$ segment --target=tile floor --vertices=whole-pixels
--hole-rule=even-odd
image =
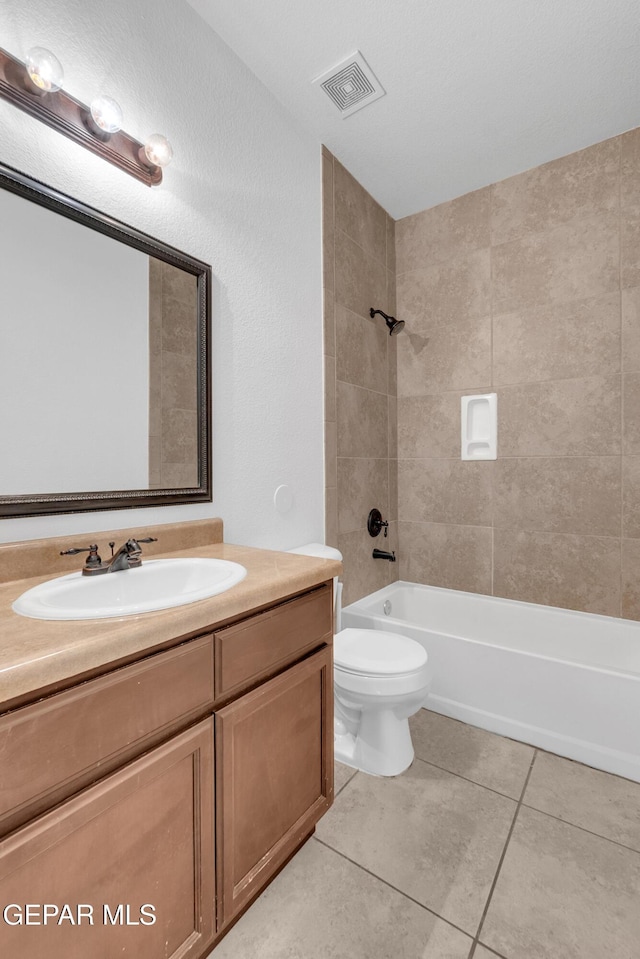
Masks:
[[[211,955],[217,959],[497,959],[640,959],[640,785],[603,773],[421,709],[411,722],[417,760],[405,774],[391,779],[374,778],[337,764],[334,806],[318,825],[318,830]]]

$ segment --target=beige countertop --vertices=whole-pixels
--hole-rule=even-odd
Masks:
[[[154,551],[153,558],[200,556],[225,559],[240,563],[247,568],[247,578],[226,592],[212,598],[171,609],[127,617],[77,621],[49,621],[27,618],[13,612],[11,605],[25,590],[61,574],[55,571],[48,575],[0,583],[0,710],[35,698],[109,665],[131,660],[173,640],[206,631],[210,626],[239,616],[330,579],[341,573],[341,564],[335,561],[220,543],[209,543],[188,549],[163,553]],[[81,568],[82,559],[80,555],[76,569]],[[126,571],[112,575],[128,575]]]

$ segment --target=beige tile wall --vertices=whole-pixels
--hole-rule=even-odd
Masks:
[[[197,277],[153,257],[149,257],[149,331],[150,349],[149,488],[167,489],[188,488],[198,485],[197,455],[197,382],[195,357],[197,352]]]
[[[370,307],[395,315],[395,258],[394,221],[324,147],[323,152],[323,240],[325,349],[326,542],[341,549],[344,559],[344,601],[346,605],[398,578],[398,565],[371,558],[373,547],[397,550],[397,480],[396,337],[390,337],[383,319],[369,317]],[[389,537],[372,539],[365,528],[369,511],[376,506],[390,523]]]
[[[406,335],[398,336],[398,479],[400,576],[405,579],[640,620],[640,129],[396,222],[397,315],[406,321]],[[498,393],[498,461],[483,463],[460,462],[460,395],[491,390]]]

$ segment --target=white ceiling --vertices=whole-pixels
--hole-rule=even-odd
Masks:
[[[640,125],[640,20],[638,0],[187,0],[299,121],[332,151],[395,219],[416,212]],[[351,54],[359,49],[386,90],[386,96],[345,119],[312,80]]]

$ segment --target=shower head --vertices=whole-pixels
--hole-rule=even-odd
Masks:
[[[370,308],[370,315],[372,319],[376,314],[380,314],[384,318],[389,330],[389,335],[396,335],[405,327],[405,321],[397,319],[384,313],[383,311]]]

